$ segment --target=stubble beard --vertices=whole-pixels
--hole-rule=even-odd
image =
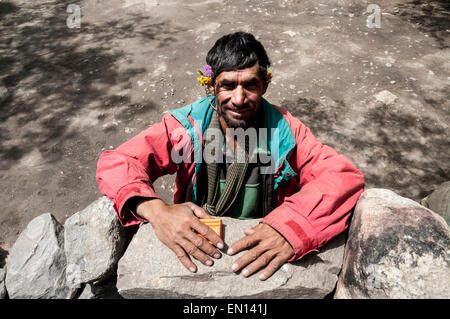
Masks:
[[[229,128],[235,128],[233,129],[241,128],[245,130],[251,127],[256,127],[256,126],[259,116],[261,106],[258,110],[254,115],[250,116],[248,120],[231,120],[223,110],[221,105],[218,105],[216,109],[219,116],[219,118],[223,118],[223,119]]]

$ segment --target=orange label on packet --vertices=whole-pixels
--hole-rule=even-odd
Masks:
[[[205,224],[209,227],[221,238],[222,238],[222,220],[219,218],[213,218],[211,219],[199,219],[201,222]]]

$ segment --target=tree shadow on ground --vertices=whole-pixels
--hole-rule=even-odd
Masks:
[[[332,105],[326,105],[313,99],[300,98],[296,101],[285,101],[282,106],[288,109],[306,125],[311,129],[321,142],[334,148],[340,153],[346,154],[365,175],[366,186],[392,189],[401,195],[415,200],[419,200],[429,194],[437,184],[450,180],[450,141],[448,137],[448,129],[429,117],[418,118],[410,114],[400,112],[381,104],[372,105],[365,110],[356,110],[349,107],[342,101],[337,101]],[[352,122],[359,123],[350,129],[346,128],[344,123]]]
[[[27,154],[37,147],[48,164],[60,160],[62,155],[57,145],[62,141],[78,138],[82,131],[69,130],[70,119],[86,109],[95,100],[100,107],[107,109],[125,105],[130,101],[127,97],[108,92],[108,88],[112,86],[128,87],[131,78],[147,72],[146,66],[132,67],[124,63],[128,57],[124,52],[114,47],[113,40],[137,38],[143,45],[166,46],[176,40],[174,35],[179,31],[169,27],[168,22],[154,22],[147,16],[136,14],[130,15],[130,19],[115,20],[114,16],[110,21],[100,24],[82,23],[81,29],[69,28],[66,23],[68,15],[65,8],[73,1],[50,1],[36,4],[30,2],[19,7],[9,2],[1,2],[0,7],[0,148],[0,169],[6,170]],[[147,111],[156,105],[149,101],[144,107],[133,107],[133,115]]]
[[[9,2],[0,2],[0,18],[3,18],[4,16],[13,12],[16,12],[18,9],[18,7],[13,4]]]
[[[404,4],[398,4],[398,11],[394,12],[395,15],[399,15],[402,19],[406,19],[410,22],[417,25],[420,30],[432,36],[437,42],[442,50],[443,49],[449,48],[449,43],[448,31],[450,28],[450,2],[446,0],[424,1],[426,0],[414,0]]]

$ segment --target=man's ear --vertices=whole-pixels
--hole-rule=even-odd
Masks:
[[[260,95],[264,95],[266,93],[269,83],[265,82],[263,87],[262,94]]]
[[[215,89],[212,83],[210,84],[208,84],[208,88],[211,94],[214,95],[215,95]]]

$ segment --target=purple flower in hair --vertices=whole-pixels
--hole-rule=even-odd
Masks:
[[[209,77],[212,78],[214,74],[213,73],[212,69],[210,65],[206,64],[207,65],[204,65],[202,69],[203,73],[203,74],[205,77]]]

